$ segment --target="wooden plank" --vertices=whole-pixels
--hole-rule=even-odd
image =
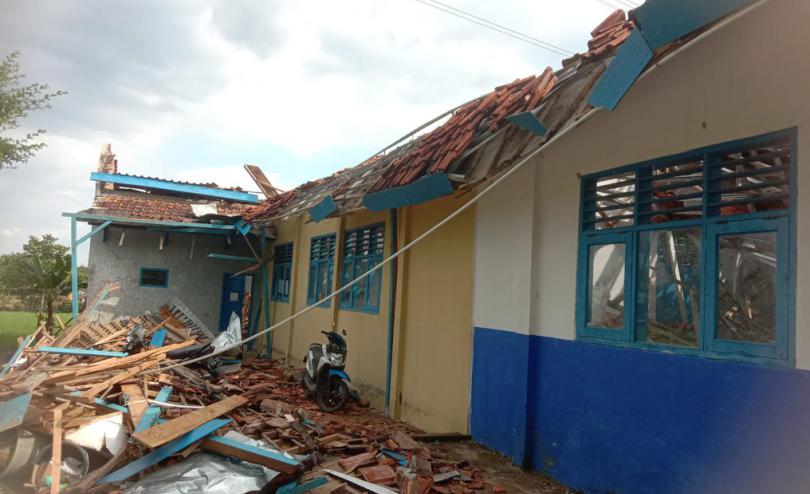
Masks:
[[[0,403],[0,433],[19,426],[23,424],[27,410],[31,400],[31,393],[26,393],[21,395]]]
[[[143,417],[136,425],[134,432],[140,432],[154,426],[159,418],[161,407],[157,405],[151,405],[146,411]],[[173,388],[170,386],[163,386],[154,401],[161,402],[166,402],[170,396]]]
[[[98,483],[111,483],[123,481],[143,470],[183,450],[194,443],[202,439],[213,432],[217,429],[229,423],[231,419],[215,419],[209,421],[163,446],[115,471],[100,479]]]
[[[256,447],[227,437],[209,437],[202,444],[203,448],[223,455],[233,457],[264,466],[273,470],[284,473],[295,473],[302,465],[296,460],[280,453],[263,448]]]
[[[126,372],[117,375],[101,383],[95,385],[86,391],[82,393],[81,397],[92,398],[94,397],[108,388],[128,379],[145,370],[156,365],[165,358],[165,355],[160,355],[155,358],[133,368]]]
[[[53,429],[52,448],[51,471],[51,483],[50,494],[59,494],[61,486],[62,440],[62,408],[58,407],[53,410]]]
[[[193,340],[183,342],[150,350],[125,357],[110,359],[97,364],[84,367],[79,367],[74,370],[61,371],[54,374],[51,377],[45,384],[53,384],[85,375],[127,367],[142,360],[167,353],[174,350],[186,347],[195,343]]]
[[[231,396],[213,404],[174,419],[167,422],[133,434],[134,439],[152,448],[156,448],[193,430],[209,420],[222,415],[248,402],[248,399],[242,396]]]
[[[90,349],[45,346],[34,349],[35,352],[46,353],[51,353],[83,356],[106,357],[125,357],[129,355],[125,352],[119,352],[99,350]]]
[[[17,349],[7,364],[5,364],[3,368],[0,372],[0,378],[6,374],[12,369],[12,365],[15,363],[29,343],[33,337],[30,335],[23,339],[23,340],[19,345]]]
[[[135,428],[141,421],[149,406],[146,398],[143,394],[141,388],[138,384],[123,384],[121,387],[121,391],[126,394],[126,405],[130,412],[132,423]]]
[[[379,485],[371,483],[343,473],[327,469],[323,469],[326,473],[354,484],[361,488],[376,494],[397,494],[395,491]]]

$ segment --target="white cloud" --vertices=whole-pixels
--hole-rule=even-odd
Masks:
[[[240,165],[246,161],[262,165],[274,185],[287,189],[302,181],[351,165],[346,156],[359,160],[433,116],[510,80],[541,71],[546,65],[559,66],[560,57],[408,0],[362,0],[309,2],[194,0],[173,2],[123,1],[112,7],[102,0],[6,2],[0,21],[0,47],[22,50],[22,68],[31,81],[43,81],[70,93],[54,101],[54,110],[33,114],[28,124],[48,129],[47,147],[37,158],[15,170],[0,170],[0,253],[19,249],[28,236],[54,232],[67,243],[70,222],[59,213],[87,208],[92,200],[93,186],[89,179],[102,144],[111,141],[123,172],[256,189]],[[516,0],[487,3],[457,0],[453,5],[564,47],[583,51],[591,29],[611,11],[594,0],[559,2]]]

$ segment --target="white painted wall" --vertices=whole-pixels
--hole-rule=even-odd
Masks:
[[[504,238],[524,239],[528,232],[522,219],[530,215],[521,208],[532,201],[525,198],[526,180],[511,180],[479,204],[476,240],[475,324],[512,330],[522,324],[521,318],[528,315],[532,334],[568,339],[575,339],[575,302],[580,174],[587,174],[670,154],[796,126],[798,130],[798,230],[796,350],[797,366],[810,370],[810,308],[803,301],[810,288],[810,265],[805,258],[810,239],[810,168],[802,157],[810,155],[810,58],[807,54],[810,38],[806,23],[810,16],[810,2],[799,0],[774,0],[701,41],[635,84],[614,112],[602,111],[547,149],[543,156],[530,165],[535,175],[531,302],[513,291],[519,288],[508,284],[508,301],[497,297],[484,285],[491,279],[501,281],[499,272],[517,275],[527,272],[523,241],[506,256],[502,251]]]
[[[532,234],[533,228],[535,167],[525,167],[507,179],[501,186],[494,189],[478,203],[476,219],[474,288],[473,301],[473,324],[477,327],[507,330],[528,335],[530,324],[530,300],[532,273]]]
[[[125,315],[136,316],[148,311],[155,313],[162,307],[177,297],[190,308],[210,330],[217,331],[219,324],[224,273],[235,273],[244,269],[248,265],[238,262],[217,260],[207,258],[208,253],[215,253],[248,256],[252,255],[242,239],[237,237],[230,249],[226,251],[224,237],[212,235],[171,234],[163,250],[158,249],[161,233],[127,228],[123,243],[119,245],[123,229],[111,225],[107,233],[107,241],[103,242],[101,233],[92,237],[90,245],[89,266],[88,300],[94,300],[108,282],[120,282],[120,289],[114,292],[97,308],[102,316],[109,318]],[[169,269],[168,287],[143,287],[139,285],[141,267]],[[193,252],[191,246],[192,238],[195,238]]]

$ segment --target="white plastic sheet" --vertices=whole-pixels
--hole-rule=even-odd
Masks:
[[[223,348],[230,346],[237,345],[241,342],[241,321],[239,316],[234,312],[232,312],[227,329],[215,337],[211,343],[214,351],[218,351]]]
[[[209,453],[197,453],[171,466],[155,471],[125,489],[124,494],[238,494],[259,489],[276,476],[278,472],[262,466]],[[225,437],[258,447],[272,449],[263,441],[255,440],[235,431],[227,431]]]

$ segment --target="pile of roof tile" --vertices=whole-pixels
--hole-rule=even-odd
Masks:
[[[19,491],[44,492],[108,492],[123,488],[154,472],[203,450],[260,465],[281,473],[262,492],[303,492],[314,489],[321,494],[337,492],[414,493],[464,494],[483,489],[500,492],[482,480],[480,472],[463,462],[445,460],[414,439],[415,429],[370,410],[363,402],[351,402],[338,414],[323,414],[302,388],[298,372],[277,363],[242,355],[243,359],[216,359],[218,367],[205,360],[197,366],[167,368],[198,342],[194,332],[166,307],[157,315],[123,318],[107,323],[80,320],[51,335],[41,326],[34,334],[24,339],[0,377],[0,477]],[[247,442],[252,438],[261,442],[262,448]],[[232,439],[234,432],[245,441]]]

